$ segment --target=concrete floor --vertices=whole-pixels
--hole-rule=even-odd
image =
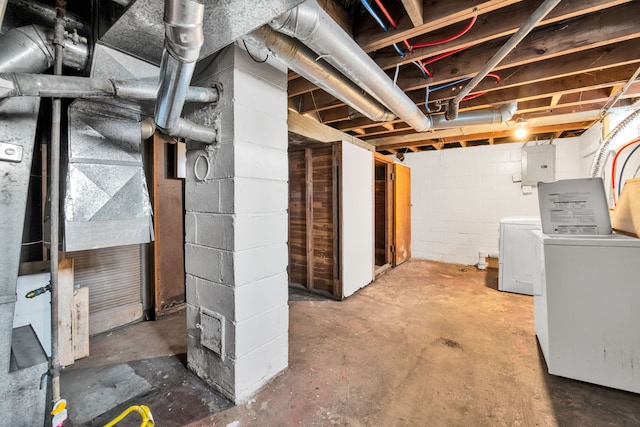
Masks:
[[[85,378],[100,367],[126,364],[150,386],[128,402],[150,405],[158,426],[330,426],[640,426],[640,395],[548,375],[535,338],[532,297],[498,292],[496,270],[479,271],[472,267],[414,260],[388,272],[371,285],[343,302],[301,296],[296,292],[290,303],[289,368],[271,382],[251,401],[236,407],[207,390],[176,361],[183,361],[185,347],[184,316],[175,316],[156,322],[146,322],[94,338],[91,343],[92,356],[77,363],[63,374],[63,394],[79,378]],[[102,425],[109,417],[104,415],[88,425]],[[109,414],[117,414],[121,408],[113,408]],[[76,404],[83,405],[81,396],[77,396]],[[100,374],[96,374],[96,383],[100,383]]]

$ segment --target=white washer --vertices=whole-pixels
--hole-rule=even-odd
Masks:
[[[536,257],[538,261],[538,269],[534,279],[534,312],[536,333],[550,374],[640,393],[640,297],[640,239],[619,235],[597,237],[563,236],[546,235],[539,231],[534,231]]]
[[[498,290],[529,295],[533,295],[533,276],[537,266],[534,261],[535,251],[535,243],[531,230],[541,230],[540,217],[507,217],[500,220],[499,263]]]

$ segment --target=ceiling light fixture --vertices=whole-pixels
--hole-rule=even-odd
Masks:
[[[515,136],[516,138],[521,140],[525,138],[528,134],[528,129],[526,128],[527,122],[526,120],[522,118],[518,118],[516,121],[515,126],[516,124]]]

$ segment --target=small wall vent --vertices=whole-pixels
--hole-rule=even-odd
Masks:
[[[202,308],[200,310],[200,325],[199,327],[201,331],[200,338],[200,344],[204,347],[214,352],[224,361],[225,349],[224,343],[225,337],[225,321],[223,316],[218,313]]]

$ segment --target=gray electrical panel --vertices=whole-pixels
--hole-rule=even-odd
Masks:
[[[537,182],[552,182],[556,180],[555,173],[556,166],[555,145],[551,144],[526,146],[522,147],[522,158],[521,185],[537,186]]]

